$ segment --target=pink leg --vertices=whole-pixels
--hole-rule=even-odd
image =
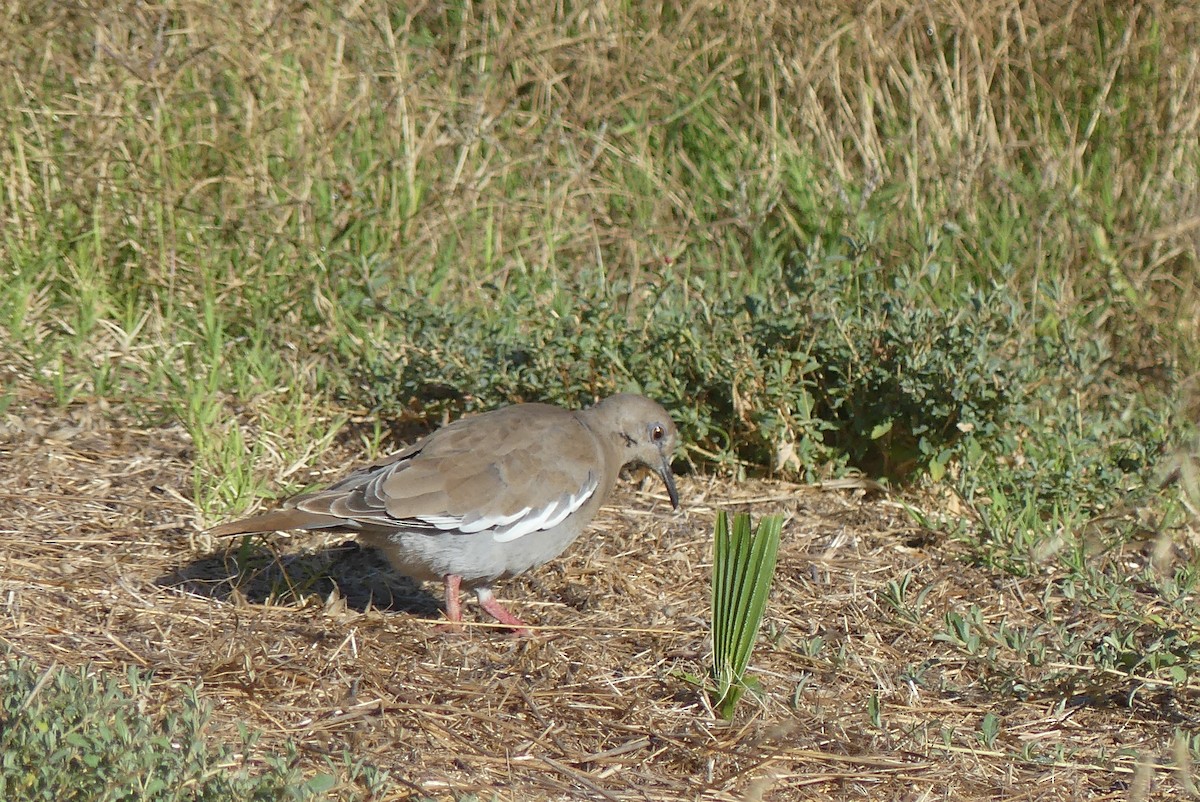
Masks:
[[[531,633],[526,624],[511,613],[495,598],[490,588],[486,587],[480,587],[475,590],[481,608],[500,623],[513,628],[515,634],[524,635],[530,635]]]
[[[445,608],[448,621],[455,624],[460,623],[462,619],[460,592],[461,577],[451,574],[444,576],[445,602]]]

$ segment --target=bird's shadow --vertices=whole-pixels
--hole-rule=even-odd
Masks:
[[[415,581],[395,573],[376,550],[364,547],[353,540],[314,551],[282,554],[260,538],[246,537],[231,542],[231,548],[194,559],[171,569],[154,580],[157,585],[212,599],[226,600],[236,596],[255,604],[300,602],[314,597],[327,598],[336,590],[349,608],[362,612],[370,608],[407,613],[426,618],[437,618],[442,607],[438,599]]]

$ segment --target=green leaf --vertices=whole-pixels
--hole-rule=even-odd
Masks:
[[[933,459],[929,462],[929,476],[935,482],[939,482],[945,476],[947,464],[953,453],[948,449],[944,449]]]
[[[309,780],[303,785],[303,789],[309,793],[320,794],[325,793],[334,788],[337,783],[336,778],[328,774],[317,774]]]
[[[63,739],[69,745],[82,749],[87,749],[91,747],[89,740],[79,733],[75,732],[71,732],[66,734]]]

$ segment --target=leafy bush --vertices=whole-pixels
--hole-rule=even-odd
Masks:
[[[1005,427],[997,431],[985,449],[975,447],[966,454],[955,482],[959,496],[972,504],[979,519],[979,545],[986,560],[997,559],[1008,570],[1024,573],[1050,548],[1089,542],[1088,551],[1106,550],[1144,528],[1145,522],[1128,512],[1139,508],[1163,510],[1154,499],[1164,476],[1160,458],[1192,424],[1175,413],[1175,405],[1163,389],[1139,375],[1121,376],[1127,368],[1107,348],[1102,335],[1065,321],[1056,332],[1031,338],[1025,349],[1027,364],[1021,368],[1023,393],[1014,400]]]
[[[762,465],[792,473],[815,473],[820,465],[853,465],[875,475],[903,477],[944,460],[965,431],[987,437],[996,431],[1012,403],[1012,375],[1006,357],[1015,347],[1002,291],[962,290],[946,309],[932,305],[917,280],[903,274],[890,279],[863,256],[847,270],[844,260],[825,253],[823,260],[796,256],[763,272],[771,289],[760,293],[690,293],[686,275],[664,272],[634,313],[618,302],[630,288],[601,289],[583,280],[569,302],[532,316],[528,296],[497,294],[492,308],[431,304],[413,293],[389,312],[388,341],[360,338],[368,347],[352,361],[365,366],[356,384],[341,389],[356,402],[394,414],[418,405],[434,420],[448,407],[457,412],[526,400],[546,400],[575,406],[617,390],[636,389],[659,399],[673,411],[697,460],[727,466]]]

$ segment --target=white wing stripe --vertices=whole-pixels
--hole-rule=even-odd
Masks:
[[[424,522],[442,530],[457,529],[463,518],[457,516],[441,515],[429,515],[427,516],[417,516],[417,520]]]
[[[588,480],[578,493],[572,495],[564,494],[535,513],[530,506],[512,514],[494,517],[480,516],[465,524],[466,516],[439,514],[416,516],[415,520],[442,531],[457,531],[467,535],[492,529],[493,539],[499,543],[507,543],[531,533],[552,528],[558,525],[579,508],[593,495],[598,485],[597,477],[589,473]]]
[[[573,507],[569,505],[564,505],[564,507],[554,516],[545,522],[544,528],[551,528],[557,525],[567,518],[576,507]]]
[[[508,516],[501,516],[496,518],[480,517],[468,524],[464,524],[465,516],[441,515],[431,515],[417,516],[416,520],[429,524],[441,530],[457,530],[463,533],[472,533],[507,525],[517,521],[529,514],[531,508],[527,507]]]
[[[508,516],[500,516],[492,519],[486,516],[481,516],[470,523],[462,524],[463,518],[459,518],[460,524],[459,531],[463,533],[473,533],[510,524],[521,519],[529,513],[531,508],[526,507],[521,510]]]
[[[589,474],[587,484],[576,494],[565,498],[565,505],[562,497],[532,516],[497,527],[493,533],[493,539],[499,543],[507,543],[534,532],[548,529],[559,524],[580,507],[592,496],[598,485],[598,481],[593,474]]]

